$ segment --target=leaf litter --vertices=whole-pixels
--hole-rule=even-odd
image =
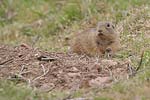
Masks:
[[[43,51],[37,48],[33,48],[24,44],[14,47],[6,45],[0,45],[0,79],[5,79],[14,80],[18,82],[18,83],[23,82],[27,83],[29,86],[38,88],[39,89],[45,91],[51,91],[57,89],[63,90],[66,89],[70,89],[77,88],[75,89],[94,87],[101,87],[110,86],[112,83],[122,79],[126,79],[128,78],[130,73],[129,70],[129,66],[130,62],[121,60],[123,61],[112,59],[108,59],[93,57],[89,57],[85,55],[78,55],[74,53],[53,52]]]

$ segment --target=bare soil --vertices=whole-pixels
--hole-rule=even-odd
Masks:
[[[23,83],[22,82],[26,83],[31,86],[36,87],[42,90],[49,91],[56,89],[68,89],[79,88],[98,87],[102,87],[111,85],[114,82],[118,80],[128,78],[129,74],[129,62],[125,61],[113,60],[104,59],[104,58],[89,57],[85,55],[78,55],[74,53],[66,53],[52,52],[42,51],[37,48],[33,48],[25,44],[24,44],[14,47],[6,45],[0,45],[0,79],[6,79],[15,81],[19,83]]]

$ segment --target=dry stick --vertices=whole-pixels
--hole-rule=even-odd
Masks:
[[[37,58],[38,60],[43,61],[53,61],[58,60],[56,58],[52,58],[44,56],[41,56]]]
[[[22,72],[25,68],[25,66],[23,64],[20,72]]]
[[[21,75],[25,67],[23,64],[19,73]]]
[[[48,66],[48,70],[46,72],[32,80],[33,81],[35,81],[39,79],[44,76],[49,72],[50,68]]]
[[[50,92],[56,88],[56,86],[60,83],[58,82],[57,82],[54,87],[48,90],[47,92]]]
[[[5,61],[1,63],[0,64],[0,65],[4,65],[4,64],[13,60],[14,59],[10,59]]]
[[[21,75],[26,74],[31,72],[30,69],[29,71],[25,71],[20,73]]]
[[[22,67],[19,73],[21,75],[26,74],[32,72],[30,70],[28,71],[22,71],[25,69],[25,65],[22,65]]]
[[[146,70],[150,70],[150,68],[145,68],[136,72],[138,73],[142,72]]]
[[[62,99],[63,100],[67,100],[71,98],[72,94],[69,94],[68,96]]]
[[[26,78],[20,74],[15,74],[15,75],[25,81],[30,85],[31,82],[29,81],[31,80]],[[14,78],[10,78],[10,80],[12,79]]]
[[[42,70],[43,68],[43,72],[45,75],[46,72],[45,68],[43,64],[41,64]]]
[[[142,51],[141,58],[138,66],[136,70],[136,73],[140,68],[141,66],[143,61],[144,53],[146,51]]]
[[[133,67],[130,66],[130,63],[128,66],[131,73],[131,76],[135,76],[135,74],[145,71],[146,69],[150,69],[148,68],[141,70],[139,70],[141,67],[143,61],[144,55],[145,50],[144,52],[143,50],[141,56],[140,61],[138,66],[134,71]]]
[[[150,68],[145,68],[141,70],[139,70],[133,73],[133,75],[131,73],[131,76],[136,76],[135,75],[135,74],[143,72],[146,70],[150,70]]]
[[[30,87],[31,85],[31,80],[27,78],[26,78],[23,76],[21,75],[29,72],[31,71],[28,71],[24,72],[22,71],[26,68],[25,67],[23,64],[22,67],[19,73],[20,74],[14,74],[21,78],[27,82]]]

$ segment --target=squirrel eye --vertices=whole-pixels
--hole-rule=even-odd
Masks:
[[[110,24],[108,22],[107,27],[110,27]]]

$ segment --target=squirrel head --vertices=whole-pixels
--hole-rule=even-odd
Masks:
[[[117,31],[116,33],[114,25],[110,22],[98,22],[97,29],[96,27],[97,35],[97,36],[101,38],[105,38],[106,36],[106,38],[115,39],[117,35]]]

